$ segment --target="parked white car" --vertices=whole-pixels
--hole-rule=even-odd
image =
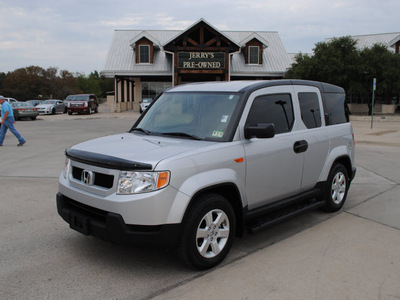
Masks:
[[[46,100],[44,101],[40,104],[35,107],[37,108],[39,114],[47,114],[66,113],[67,111],[67,109],[63,101],[62,100],[50,99],[51,100]]]
[[[67,149],[65,169],[60,176],[57,200],[58,214],[76,231],[114,242],[138,244],[158,244],[174,247],[182,260],[189,266],[201,269],[214,267],[226,257],[236,236],[241,236],[245,229],[253,233],[311,209],[321,208],[329,212],[338,211],[343,206],[352,180],[357,172],[354,163],[354,139],[343,88],[324,83],[296,80],[240,81],[199,83],[176,86],[166,91],[141,115],[129,132],[84,142]]]
[[[153,98],[143,98],[141,102],[140,100],[140,113],[144,113],[142,112],[150,105],[153,100]]]

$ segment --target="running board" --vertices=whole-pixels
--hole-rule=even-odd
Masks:
[[[250,233],[255,233],[261,230],[279,223],[284,221],[288,219],[301,214],[307,211],[316,209],[321,207],[324,205],[324,201],[312,201],[304,203],[293,205],[279,211],[272,213],[267,214],[258,218],[249,224],[247,228]]]

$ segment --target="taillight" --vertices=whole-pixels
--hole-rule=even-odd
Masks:
[[[25,111],[25,109],[23,108],[17,108],[17,111]]]

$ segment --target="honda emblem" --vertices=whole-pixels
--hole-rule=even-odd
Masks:
[[[87,185],[93,185],[94,183],[95,176],[93,172],[88,170],[83,170],[82,174],[81,175],[81,182]]]

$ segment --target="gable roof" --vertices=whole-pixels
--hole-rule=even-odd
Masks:
[[[148,32],[146,31],[142,31],[136,36],[132,39],[130,41],[130,46],[133,47],[135,46],[136,42],[137,42],[143,38],[145,38],[152,42],[154,45],[160,47],[161,45],[159,41],[155,38]]]
[[[182,31],[176,36],[174,37],[170,40],[163,44],[164,48],[166,46],[175,40],[179,38],[185,34],[185,33],[193,28],[198,26],[201,23],[203,23],[210,28],[228,40],[230,40],[223,32],[213,27],[213,26],[203,19],[200,19],[195,23],[190,26],[186,29]],[[238,47],[240,46],[234,41],[230,41],[232,42]]]

